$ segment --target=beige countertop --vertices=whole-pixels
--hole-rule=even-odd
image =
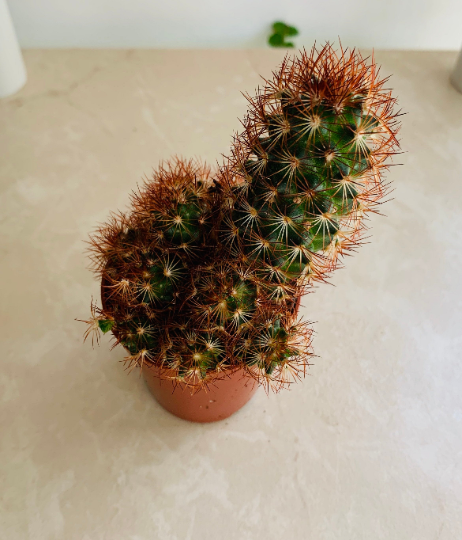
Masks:
[[[308,377],[289,391],[267,397],[262,389],[246,407],[225,422],[199,426],[175,418],[156,405],[138,374],[126,374],[119,363],[124,351],[111,349],[107,337],[98,349],[82,343],[83,325],[73,320],[88,316],[91,295],[98,297],[98,285],[88,270],[84,249],[88,232],[112,210],[125,208],[130,190],[161,161],[173,155],[200,156],[214,164],[227,149],[246,106],[240,91],[253,92],[261,75],[268,76],[281,59],[282,51],[85,51],[25,51],[29,82],[19,94],[0,102],[0,335],[1,339],[0,538],[8,540],[271,540],[445,540],[462,538],[462,251],[462,98],[447,81],[456,53],[376,52],[376,57],[408,116],[403,117],[401,167],[393,167],[394,200],[382,208],[387,217],[372,217],[372,239],[333,276],[333,286],[323,285],[304,299],[303,315],[314,323],[316,359]]]

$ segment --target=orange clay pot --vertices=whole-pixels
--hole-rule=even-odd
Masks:
[[[163,408],[178,417],[192,422],[207,423],[222,420],[229,417],[245,405],[252,397],[258,388],[258,383],[250,377],[245,375],[244,369],[231,369],[221,374],[211,381],[206,388],[199,390],[168,378],[169,373],[163,370],[161,377],[159,367],[144,365],[142,369],[142,373],[149,388],[154,397]],[[294,307],[294,315],[297,315],[300,305],[301,298],[299,296]],[[101,296],[104,307],[106,300],[103,286],[101,287]],[[189,381],[192,385],[196,381]]]
[[[159,369],[155,367],[143,366],[143,374],[146,382],[151,392],[160,405],[176,416],[189,421],[204,423],[226,419],[245,405],[255,393],[258,387],[258,383],[250,377],[244,375],[244,369],[232,370],[211,381],[206,388],[198,390],[181,383],[165,378],[165,371],[159,378]]]

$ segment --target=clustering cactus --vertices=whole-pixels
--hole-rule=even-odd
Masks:
[[[229,369],[241,368],[260,382],[278,389],[301,375],[310,361],[311,329],[297,318],[297,301],[314,281],[324,280],[339,263],[340,256],[357,246],[365,229],[364,217],[379,204],[387,190],[381,172],[389,166],[386,159],[397,152],[397,114],[393,112],[394,98],[386,90],[373,61],[368,64],[356,51],[336,53],[328,44],[319,52],[315,50],[284,61],[281,67],[250,102],[242,133],[235,137],[230,156],[215,174],[203,164],[177,159],[160,167],[155,176],[133,195],[131,213],[116,215],[91,238],[92,258],[102,283],[102,310],[93,305],[89,331],[112,331],[117,343],[127,349],[127,366],[153,365],[161,369],[161,375],[199,386]]]

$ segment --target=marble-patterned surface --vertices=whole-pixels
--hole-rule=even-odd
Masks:
[[[260,391],[249,405],[227,421],[211,425],[194,425],[170,416],[155,403],[137,374],[126,375],[119,363],[124,351],[110,351],[108,338],[98,349],[82,343],[83,326],[73,319],[87,316],[91,295],[98,296],[98,285],[86,269],[85,244],[86,234],[112,210],[126,206],[129,190],[160,161],[172,155],[200,156],[213,163],[226,151],[246,105],[240,91],[253,91],[262,75],[269,75],[282,56],[280,51],[25,51],[29,82],[20,93],[0,103],[0,334],[1,340],[0,537],[9,540],[229,540],[233,539],[400,540],[446,540],[462,538],[462,296],[461,292],[462,170],[462,97],[447,82],[456,53],[376,52],[377,57],[408,114],[403,120],[403,167],[395,167],[388,176],[395,184],[394,200],[383,207],[387,217],[374,216],[371,240],[326,284],[304,299],[303,314],[315,323],[315,349],[318,356],[305,381],[276,396]]]

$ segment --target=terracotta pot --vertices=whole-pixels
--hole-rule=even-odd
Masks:
[[[217,421],[227,418],[244,406],[252,397],[258,388],[257,382],[245,374],[244,369],[233,369],[221,374],[211,381],[207,388],[199,391],[185,384],[174,381],[168,378],[168,372],[163,371],[161,377],[159,367],[144,365],[142,371],[145,380],[151,392],[160,405],[176,416],[189,421],[204,423]],[[299,297],[294,306],[294,315],[297,315],[300,305],[301,298]],[[106,302],[103,284],[101,290],[102,304],[105,308]]]
[[[143,370],[143,375],[151,392],[160,405],[173,414],[185,420],[204,423],[222,420],[230,416],[245,405],[256,392],[258,385],[252,378],[244,376],[244,369],[233,370],[210,383],[207,389],[196,390],[181,383],[175,383],[171,380],[165,378],[165,374],[160,378],[158,368],[145,366]]]

